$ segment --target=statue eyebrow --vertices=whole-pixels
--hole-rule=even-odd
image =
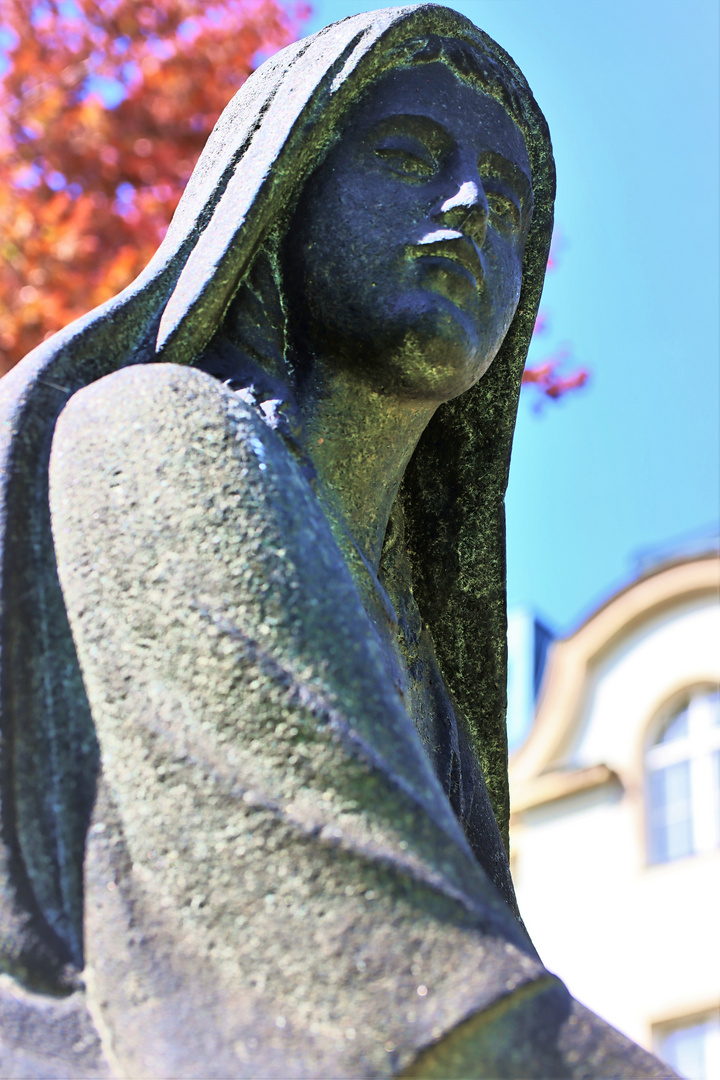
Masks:
[[[367,138],[381,138],[386,135],[409,133],[424,140],[433,154],[439,157],[451,150],[455,143],[454,137],[439,121],[418,113],[394,113],[368,125]],[[519,195],[523,208],[533,205],[533,191],[531,179],[526,172],[511,159],[495,151],[489,150],[481,153],[478,159],[478,168],[481,173],[489,167],[491,175],[510,184]]]
[[[523,169],[510,159],[494,151],[485,151],[478,157],[478,168],[481,173],[484,168],[490,167],[491,174],[510,183],[520,195],[523,205],[532,205],[533,191],[531,179]]]
[[[409,113],[401,113],[388,116],[371,125],[368,133],[370,137],[381,137],[386,134],[399,134],[408,132],[425,140],[433,153],[442,154],[452,147],[454,140],[448,131],[437,121],[421,114]]]

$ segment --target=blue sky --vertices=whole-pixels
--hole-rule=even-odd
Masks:
[[[536,360],[564,342],[570,343],[575,361],[593,371],[590,387],[534,413],[530,393],[521,401],[508,496],[508,591],[510,604],[534,607],[557,632],[568,632],[603,599],[635,575],[636,554],[718,529],[720,470],[718,143],[718,6],[714,0],[472,0],[452,5],[496,39],[521,66],[549,122],[558,169],[559,266],[547,279],[543,302],[550,326],[530,352]],[[316,0],[308,32],[347,15],[379,6],[354,0]]]

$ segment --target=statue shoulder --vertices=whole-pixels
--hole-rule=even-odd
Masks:
[[[254,409],[210,375],[192,368],[171,364],[135,365],[111,374],[74,394],[58,419],[50,461],[50,491],[56,551],[62,555],[74,535],[92,533],[97,539],[94,558],[127,559],[135,578],[149,565],[184,550],[188,558],[199,544],[206,562],[211,554],[229,564],[235,556],[247,559],[295,543],[301,548],[308,543],[307,530],[324,533],[322,547],[332,544],[329,528],[310,484],[281,437],[264,423]]]
[[[99,624],[111,617],[112,633],[125,642],[137,632],[163,640],[159,604],[172,623],[185,616],[230,624],[255,638],[273,624],[286,652],[294,625],[289,613],[303,611],[303,621],[320,651],[328,647],[325,605],[327,575],[332,575],[335,591],[360,620],[362,608],[314,491],[282,439],[240,398],[209,375],[195,369],[167,364],[128,367],[82,389],[69,401],[58,420],[50,460],[50,501],[53,535],[59,575],[71,623],[83,613],[84,633],[74,626],[76,641],[109,632]]]
[[[104,474],[114,487],[122,483],[122,477],[138,474],[143,488],[150,482],[165,488],[173,479],[184,480],[185,484],[199,482],[198,470],[210,483],[213,467],[229,449],[239,465],[235,482],[269,481],[272,475],[292,469],[291,458],[282,441],[241,398],[205,372],[187,366],[166,363],[128,366],[89,385],[72,396],[59,417],[53,444],[51,473],[59,468],[59,461],[72,458],[77,474],[87,470],[97,477]]]
[[[153,666],[164,665],[174,681],[183,680],[177,657],[189,664],[204,635],[219,635],[271,652],[279,666],[318,670],[340,700],[375,701],[376,712],[400,709],[397,692],[386,673],[377,640],[313,488],[284,442],[245,402],[211,376],[191,368],[166,364],[129,367],[88,386],[71,398],[58,420],[50,460],[50,507],[58,573],[83,672],[88,681],[96,648],[133,652],[133,678],[140,679],[148,667],[147,642],[153,642]]]

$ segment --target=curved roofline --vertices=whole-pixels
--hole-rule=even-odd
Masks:
[[[551,648],[535,720],[528,738],[510,760],[511,783],[515,785],[540,775],[557,759],[571,727],[579,712],[589,669],[607,650],[637,627],[667,609],[693,598],[715,594],[720,598],[720,557],[716,552],[665,563],[627,585],[604,602],[569,636],[556,642]]]

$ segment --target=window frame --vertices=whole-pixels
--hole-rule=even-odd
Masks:
[[[704,1028],[703,1049],[705,1080],[720,1074],[720,1008],[714,1007],[703,1011],[667,1020],[652,1025],[652,1043],[653,1051],[660,1059],[676,1069],[679,1067],[677,1061],[671,1061],[666,1057],[668,1040],[675,1034],[695,1028]],[[700,1080],[700,1078],[690,1077],[689,1080]]]
[[[720,684],[708,681],[685,687],[664,703],[649,726],[643,749],[644,834],[646,861],[647,866],[660,866],[720,850],[720,723],[713,724],[711,708],[705,706],[708,699],[720,699]],[[691,841],[690,850],[674,856],[658,857],[657,820],[651,795],[651,777],[659,775],[667,767],[688,762]],[[664,730],[686,709],[688,717],[688,731],[686,735],[663,744],[659,741]],[[708,817],[706,808],[709,804],[712,810]]]

